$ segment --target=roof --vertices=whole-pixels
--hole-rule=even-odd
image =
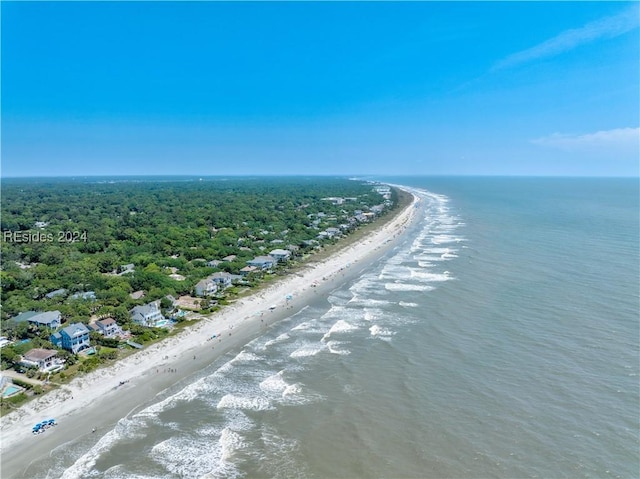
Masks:
[[[291,252],[287,250],[283,249],[275,249],[268,254],[272,255],[276,255],[280,256],[282,255],[286,256],[287,255],[291,255]]]
[[[53,298],[59,296],[65,295],[67,292],[67,290],[62,288],[63,289],[58,289],[50,292],[45,295],[46,298]]]
[[[21,322],[25,321],[34,322],[45,325],[50,323],[53,321],[60,321],[60,312],[56,310],[56,311],[37,312],[33,311],[24,312],[13,318],[14,322]]]
[[[13,318],[12,317],[13,321],[18,322],[22,322],[27,321],[34,316],[38,315],[39,313],[40,312],[32,311],[27,311],[19,314]]]
[[[132,293],[130,293],[130,297],[133,299],[139,299],[143,297],[144,297],[145,293],[144,291],[140,290]]]
[[[158,309],[157,305],[153,302],[141,306],[137,306],[135,307],[131,310],[131,314],[140,314],[143,316],[148,316],[146,315],[157,313]]]
[[[96,324],[99,324],[98,323],[103,326],[109,326],[116,323],[115,319],[111,318],[107,318],[100,320],[96,321]]]
[[[29,360],[34,361],[45,360],[58,354],[56,350],[43,349],[39,348],[34,348],[23,355],[23,358]]]
[[[82,323],[74,323],[60,330],[70,337],[75,337],[80,336],[84,334],[89,334],[89,329]]]

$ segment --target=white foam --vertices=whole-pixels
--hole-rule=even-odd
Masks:
[[[388,329],[383,328],[377,325],[373,325],[373,326],[369,328],[371,336],[375,336],[382,337],[382,338],[387,337],[387,338],[396,334],[396,333]]]
[[[117,443],[124,438],[143,438],[144,434],[133,432],[141,425],[140,420],[123,418],[116,425],[113,429],[106,434],[88,451],[83,455],[70,467],[65,470],[60,479],[82,479],[89,476],[95,465],[98,459],[103,453],[107,453]]]
[[[417,303],[400,301],[399,304],[400,306],[407,307],[415,308],[419,306]]]
[[[222,430],[219,442],[221,449],[221,456],[220,458],[221,462],[229,462],[233,457],[236,451],[246,447],[246,445],[243,441],[241,436],[236,432],[227,427]]]
[[[441,282],[450,280],[454,278],[447,272],[441,274],[437,273],[433,273],[425,272],[421,270],[417,269],[411,269],[411,278],[417,278],[425,280],[429,282]]]
[[[416,284],[400,283],[386,283],[384,288],[390,291],[404,291],[408,292],[415,291],[431,291],[435,289],[433,286]]]
[[[292,398],[298,397],[303,393],[303,389],[301,384],[297,383],[296,384],[290,385],[289,385],[284,389],[282,393],[282,397],[285,398],[291,399]]]
[[[292,328],[291,331],[305,330],[310,329],[313,325],[310,323],[312,322],[304,322]]]
[[[259,361],[264,359],[251,352],[244,350],[243,350],[231,361],[235,363],[240,362],[250,362]]]
[[[348,355],[352,352],[346,349],[339,349],[338,346],[348,344],[348,342],[338,341],[331,341],[327,342],[327,347],[330,352],[330,353],[340,355]]]
[[[284,371],[282,370],[277,373],[271,376],[264,380],[260,384],[260,389],[266,392],[279,393],[284,392],[289,385],[283,378]]]
[[[287,340],[291,338],[290,334],[284,333],[274,339],[267,341],[264,346],[265,348],[282,342]]]
[[[325,346],[319,343],[318,344],[314,344],[303,347],[293,351],[290,355],[291,358],[301,358],[315,356],[320,352],[325,349]]]
[[[233,394],[227,394],[220,400],[217,406],[218,409],[239,409],[259,411],[274,409],[267,398],[261,397],[252,397],[237,396]]]
[[[211,448],[203,447],[202,439],[195,440],[189,437],[183,436],[174,436],[157,444],[152,448],[150,456],[173,475],[180,477],[200,477],[213,471],[217,474],[225,473],[230,476],[233,472],[233,466],[229,464],[225,464],[221,457],[222,449],[220,443],[217,447]]]
[[[343,320],[338,320],[322,338],[323,341],[327,340],[332,334],[350,332],[358,329],[357,327]]]

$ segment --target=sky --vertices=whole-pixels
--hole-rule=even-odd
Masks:
[[[160,175],[441,175],[639,176],[640,160],[640,3],[634,2],[44,2],[1,2],[1,176]]]

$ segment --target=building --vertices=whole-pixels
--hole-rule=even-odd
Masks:
[[[114,318],[107,318],[96,321],[94,324],[97,331],[106,337],[113,337],[118,335],[122,333],[121,329],[117,323]]]
[[[145,292],[143,290],[139,290],[139,291],[134,292],[129,295],[132,299],[137,300],[142,298],[145,296]]]
[[[55,345],[71,352],[76,353],[90,347],[89,334],[89,330],[83,323],[74,323],[51,335],[51,342]]]
[[[240,272],[242,276],[246,276],[257,271],[259,269],[254,266],[246,266],[241,269]]]
[[[59,289],[49,292],[44,296],[48,299],[52,299],[56,297],[62,297],[66,296],[68,290],[64,289]]]
[[[61,316],[60,312],[56,310],[56,311],[39,312],[33,311],[29,311],[21,313],[12,319],[16,322],[28,321],[29,324],[33,324],[39,327],[44,326],[53,329],[59,328],[61,324]]]
[[[268,254],[278,262],[285,261],[289,260],[289,259],[291,255],[291,251],[283,249],[274,249]]]
[[[275,265],[276,261],[273,257],[269,256],[258,256],[251,260],[247,261],[248,266],[253,266],[264,271],[270,269]]]
[[[45,372],[62,368],[64,363],[61,359],[57,357],[58,351],[47,349],[34,348],[23,355],[23,358],[21,362],[23,365],[36,367],[41,371]]]
[[[194,289],[196,296],[202,297],[204,296],[208,296],[216,294],[218,287],[215,281],[211,280],[211,276],[200,281],[195,285]]]
[[[132,321],[137,324],[149,327],[157,327],[158,322],[166,320],[165,319],[160,310],[157,302],[153,302],[142,306],[135,306],[130,312]]]
[[[208,277],[212,280],[217,284],[219,288],[225,289],[231,286],[236,281],[242,280],[242,276],[238,275],[231,274],[226,272],[217,272]]]

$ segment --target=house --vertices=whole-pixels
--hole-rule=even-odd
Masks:
[[[223,262],[220,260],[212,260],[208,262],[207,261],[207,266],[212,267],[217,267]]]
[[[277,262],[286,261],[290,258],[291,254],[291,252],[287,250],[283,249],[275,249],[275,250],[270,251],[269,256],[273,257]]]
[[[32,366],[36,367],[41,371],[47,372],[56,369],[60,369],[63,367],[64,361],[57,357],[58,353],[56,350],[34,348],[23,355],[20,363],[26,366]]]
[[[82,350],[90,347],[89,334],[89,330],[83,323],[74,323],[51,335],[50,339],[53,344],[69,351],[73,353],[77,353]]]
[[[61,324],[61,316],[60,312],[56,310],[56,311],[39,312],[31,311],[21,313],[12,319],[16,322],[28,321],[29,324],[33,324],[39,327],[42,326],[48,327],[52,329],[57,329]]]
[[[65,296],[67,294],[67,290],[65,289],[59,289],[50,292],[45,295],[46,298],[48,299],[52,299],[56,297],[63,296]]]
[[[249,266],[253,266],[262,270],[267,270],[273,268],[273,267],[277,261],[273,257],[269,256],[258,256],[253,259],[246,262]]]
[[[48,226],[49,223],[48,222],[40,221],[36,221],[35,223],[35,227],[41,229],[42,229]]]
[[[241,280],[243,276],[231,274],[226,272],[217,272],[208,277],[215,282],[220,288],[224,289],[232,286],[233,282]]]
[[[225,257],[221,259],[226,262],[231,262],[235,260],[236,260],[237,256],[233,254],[231,255],[225,256]]]
[[[157,302],[153,302],[142,306],[135,306],[130,312],[132,321],[137,324],[149,327],[156,327],[157,323],[165,319],[160,310]]]
[[[196,296],[208,296],[213,295],[217,292],[218,288],[216,282],[211,279],[211,276],[200,281],[195,285],[194,289]]]
[[[142,298],[145,296],[145,292],[141,290],[137,291],[132,293],[130,293],[130,297],[135,300],[137,300]]]
[[[113,337],[118,335],[122,333],[121,329],[113,318],[106,318],[97,321],[94,323],[97,331],[106,337]]]
[[[89,291],[87,292],[80,292],[76,293],[71,296],[71,299],[80,299],[84,300],[95,301],[96,300],[96,296],[94,291]]]
[[[240,273],[242,276],[246,276],[258,270],[259,269],[254,266],[245,266],[247,267],[243,267],[240,271]]]

